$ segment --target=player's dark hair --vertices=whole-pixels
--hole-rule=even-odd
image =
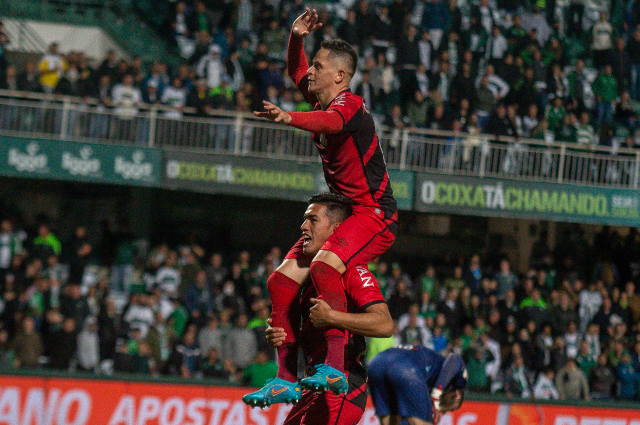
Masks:
[[[456,410],[460,408],[464,400],[464,394],[465,394],[463,390],[453,390],[453,389],[444,392],[441,396],[440,401],[440,407],[441,411],[446,412],[452,411]],[[458,393],[461,393],[460,398],[458,398]]]
[[[346,70],[350,77],[353,77],[357,66],[358,57],[354,48],[348,43],[340,39],[334,39],[332,40],[326,40],[321,43],[321,47],[330,51],[329,56],[336,57],[343,61],[346,65]]]
[[[338,222],[342,222],[353,213],[352,205],[354,205],[354,201],[347,197],[342,195],[331,193],[322,193],[312,196],[309,200],[309,204],[320,204],[326,206],[326,213],[332,224]]]

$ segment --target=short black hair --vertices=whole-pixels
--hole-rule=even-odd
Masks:
[[[352,206],[356,203],[348,197],[342,195],[331,193],[320,193],[322,194],[317,194],[311,197],[308,202],[310,204],[320,204],[326,206],[326,213],[332,224],[338,222],[342,222],[348,218],[353,212]]]
[[[465,393],[463,389],[459,389],[460,391],[460,399],[458,399],[457,389],[449,388],[442,393],[440,400],[440,407],[442,411],[453,411],[459,409],[464,401]]]
[[[321,43],[321,48],[325,49],[330,51],[329,55],[341,59],[347,66],[347,72],[352,78],[354,74],[357,66],[358,57],[354,48],[347,42],[341,39],[334,39],[332,40],[326,40]]]

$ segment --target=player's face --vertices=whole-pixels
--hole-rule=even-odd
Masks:
[[[325,241],[333,232],[339,223],[332,223],[326,213],[326,206],[321,204],[310,204],[304,215],[304,220],[301,226],[303,241],[303,253],[306,255],[315,256],[321,248]]]
[[[335,84],[335,80],[338,75],[338,70],[335,61],[329,58],[329,50],[321,48],[316,54],[313,59],[311,67],[307,70],[308,80],[308,89],[311,94],[317,95],[330,88]]]

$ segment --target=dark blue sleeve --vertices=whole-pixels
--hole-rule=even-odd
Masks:
[[[439,389],[443,391],[451,387],[455,389],[461,389],[466,387],[467,379],[467,371],[464,362],[460,356],[456,354],[450,354],[445,360],[439,373],[435,383],[435,388]]]

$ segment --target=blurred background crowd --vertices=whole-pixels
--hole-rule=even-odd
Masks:
[[[267,345],[264,332],[271,309],[265,281],[284,257],[280,246],[264,252],[230,251],[223,246],[202,246],[196,234],[177,244],[145,241],[132,234],[124,220],[114,230],[106,224],[92,233],[83,225],[76,226],[70,239],[61,241],[43,215],[28,225],[13,217],[0,221],[0,363],[3,368],[43,368],[99,374],[126,373],[221,379],[229,383],[259,386],[275,375],[274,350]],[[466,359],[471,391],[544,399],[637,399],[640,395],[640,300],[637,289],[640,282],[640,237],[634,228],[624,236],[605,226],[589,241],[577,224],[566,229],[553,247],[549,245],[544,232],[534,246],[527,265],[514,264],[497,250],[484,249],[466,259],[449,254],[434,258],[424,258],[419,268],[405,267],[391,255],[369,265],[380,285],[397,328],[393,338],[370,340],[367,361],[380,351],[398,344],[421,344],[442,353],[458,352]]]
[[[356,47],[361,58],[351,89],[363,97],[380,124],[399,130],[409,128],[460,131],[536,139],[546,142],[560,141],[589,146],[634,147],[639,144],[640,80],[640,0],[540,0],[525,2],[501,0],[345,0],[312,3],[319,11],[322,28],[309,36],[305,46],[311,56],[324,39],[341,37]],[[269,100],[285,109],[302,111],[311,108],[286,77],[286,50],[291,22],[309,6],[301,0],[238,1],[193,1],[157,2],[158,11],[166,15],[162,25],[155,25],[159,34],[169,39],[182,58],[182,64],[172,67],[161,59],[147,65],[138,58],[117,58],[114,52],[92,61],[81,52],[66,52],[63,46],[52,45],[41,61],[27,61],[20,69],[0,59],[0,84],[2,88],[59,93],[98,101],[101,107],[135,110],[134,106],[165,104],[176,118],[186,111],[202,117],[220,110],[252,111],[261,109],[261,100]],[[139,17],[149,21],[148,12]]]
[[[526,3],[504,0],[345,0],[315,3],[323,26],[304,44],[311,56],[325,38],[341,37],[356,47],[361,60],[351,88],[363,97],[379,123],[393,129],[449,130],[572,143],[584,146],[635,147],[640,143],[640,0],[537,0]],[[130,373],[219,379],[258,387],[275,374],[274,353],[263,336],[271,309],[265,281],[282,259],[286,245],[255,253],[204,244],[196,234],[177,243],[138,239],[123,220],[115,227],[76,226],[71,239],[60,240],[47,216],[28,223],[16,216],[0,220],[0,364],[2,368],[45,368],[101,374]],[[526,262],[513,263],[492,245],[467,258],[448,253],[436,258],[423,258],[419,268],[389,254],[369,266],[379,282],[398,330],[392,339],[370,339],[367,359],[395,344],[422,344],[442,353],[459,352],[466,359],[471,391],[541,399],[640,399],[640,238],[635,228],[622,234],[605,226],[591,239],[576,224],[557,237],[552,247],[543,233]],[[95,108],[131,117],[146,105],[162,105],[169,117],[206,116],[221,111],[253,111],[266,99],[287,110],[310,110],[285,73],[286,47],[291,23],[308,5],[301,0],[212,0],[208,1],[157,1],[159,10],[168,10],[157,30],[171,41],[183,62],[175,67],[162,59],[146,64],[138,57],[87,58],[83,52],[70,52],[54,43],[40,60],[11,65],[0,48],[0,88],[75,96]],[[8,41],[0,27],[0,44]]]

